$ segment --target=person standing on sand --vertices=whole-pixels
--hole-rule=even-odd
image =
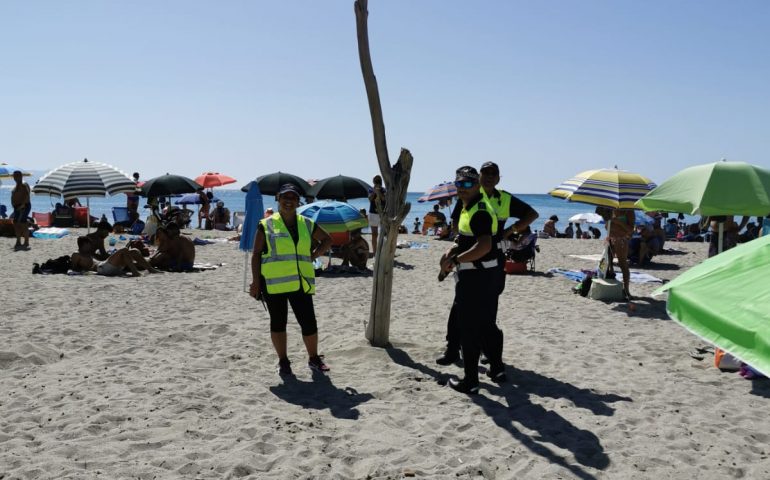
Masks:
[[[200,206],[198,214],[198,229],[202,229],[202,220],[208,220],[210,211],[210,199],[207,195],[202,188],[196,190],[199,197]]]
[[[497,281],[497,298],[494,305],[494,317],[496,322],[499,296],[505,289],[506,274],[504,268],[508,239],[525,231],[534,220],[538,218],[538,213],[529,205],[508,192],[496,188],[500,181],[500,174],[498,165],[493,162],[485,162],[480,168],[480,178],[481,192],[489,205],[493,208],[497,221],[497,232],[493,239],[498,256]],[[457,322],[457,311],[453,307],[448,321],[447,336],[447,348],[443,356],[435,361],[441,365],[448,365],[459,360],[459,344]],[[457,226],[463,206],[461,202],[456,205],[452,215],[452,223]],[[505,228],[507,220],[512,217],[518,219],[509,229]],[[502,353],[503,336],[501,331],[499,338],[500,344],[499,348]]]
[[[373,187],[368,196],[370,203],[368,219],[372,234],[372,252],[376,254],[377,243],[378,239],[378,231],[380,223],[380,219],[379,212],[384,211],[385,205],[385,191],[382,185],[382,179],[380,175],[375,175],[373,178]]]
[[[440,264],[442,275],[455,269],[458,274],[453,305],[457,315],[464,363],[464,376],[462,380],[450,379],[449,386],[462,393],[477,393],[479,388],[478,364],[482,349],[489,359],[490,365],[487,375],[495,381],[506,381],[502,359],[502,333],[495,324],[495,305],[497,301],[498,256],[493,239],[498,230],[497,218],[492,207],[481,194],[478,174],[474,167],[464,166],[457,169],[455,185],[463,206],[459,217],[457,242],[442,256]]]
[[[278,198],[279,211],[270,217],[260,221],[255,238],[252,260],[252,281],[249,294],[258,300],[264,297],[270,317],[271,339],[279,360],[278,367],[280,376],[293,375],[287,353],[287,333],[288,307],[290,303],[302,331],[303,339],[309,357],[308,366],[312,369],[325,373],[330,370],[318,353],[318,340],[317,325],[312,296],[315,292],[315,276],[313,260],[324,254],[331,246],[331,237],[311,220],[296,213],[300,198],[300,190],[292,184],[285,184],[279,189]],[[318,243],[315,249],[311,248],[314,243]]]
[[[629,241],[634,232],[635,226],[635,214],[633,210],[616,209],[612,209],[607,224],[608,236],[607,240],[617,260],[622,273],[624,289],[623,294],[626,300],[630,300],[630,272],[628,260],[629,246]]]
[[[14,248],[15,251],[24,250],[29,250],[29,235],[28,220],[31,210],[31,190],[29,185],[22,180],[23,176],[22,172],[17,170],[13,172],[13,178],[16,184],[12,191],[11,203],[14,210],[11,217],[13,222],[14,231],[16,238],[16,242]],[[23,237],[24,243],[20,243]]]

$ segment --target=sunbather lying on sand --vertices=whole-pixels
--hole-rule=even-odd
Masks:
[[[158,249],[150,258],[150,264],[155,267],[160,269],[172,271],[188,271],[192,270],[195,259],[195,246],[192,240],[182,235],[177,225],[172,222],[165,227],[158,228],[156,234],[156,238],[158,242]]]
[[[131,272],[132,276],[141,276],[140,269],[145,269],[150,273],[161,273],[150,265],[144,258],[138,250],[126,248],[121,248],[111,255],[105,260],[100,261],[94,260],[93,255],[95,248],[92,241],[87,237],[83,236],[78,238],[78,251],[71,256],[71,261],[73,270],[78,271],[93,271],[100,275],[107,276],[121,276],[125,274],[126,269]]]

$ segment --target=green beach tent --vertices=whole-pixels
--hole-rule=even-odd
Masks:
[[[668,291],[667,311],[670,317],[698,336],[739,358],[765,375],[770,377],[770,277],[770,236],[763,236],[715,256],[692,268],[654,292],[653,296]]]

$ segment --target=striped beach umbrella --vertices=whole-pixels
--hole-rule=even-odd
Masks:
[[[134,193],[137,184],[125,173],[110,165],[97,162],[92,162],[85,159],[83,161],[65,164],[49,172],[42,177],[33,188],[34,194],[45,194],[59,196],[63,196],[65,200],[78,197],[101,197],[123,193]]]
[[[65,200],[80,197],[87,197],[87,227],[90,232],[90,206],[88,202],[89,197],[101,197],[123,193],[134,193],[136,188],[134,180],[125,173],[110,165],[97,162],[92,162],[86,159],[82,161],[65,164],[45,174],[32,189],[34,194],[45,194],[55,196],[63,196]]]
[[[317,201],[301,207],[297,210],[299,214],[309,218],[319,225],[328,233],[348,232],[353,230],[368,227],[368,220],[362,216],[358,209],[347,203],[335,201]]]
[[[583,172],[571,178],[549,192],[552,196],[566,199],[572,202],[578,202],[618,209],[636,209],[635,202],[657,186],[650,179],[639,174],[617,169],[597,169]]]
[[[427,191],[426,191],[424,195],[418,198],[418,202],[436,201],[453,197],[457,195],[457,190],[453,182],[446,182],[434,186]]]

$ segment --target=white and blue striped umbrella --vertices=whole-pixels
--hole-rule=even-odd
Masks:
[[[136,182],[125,173],[110,165],[97,162],[92,162],[85,159],[80,162],[75,162],[63,165],[49,172],[41,178],[33,188],[33,193],[63,196],[65,200],[78,197],[100,197],[122,193],[134,193],[136,189]]]

